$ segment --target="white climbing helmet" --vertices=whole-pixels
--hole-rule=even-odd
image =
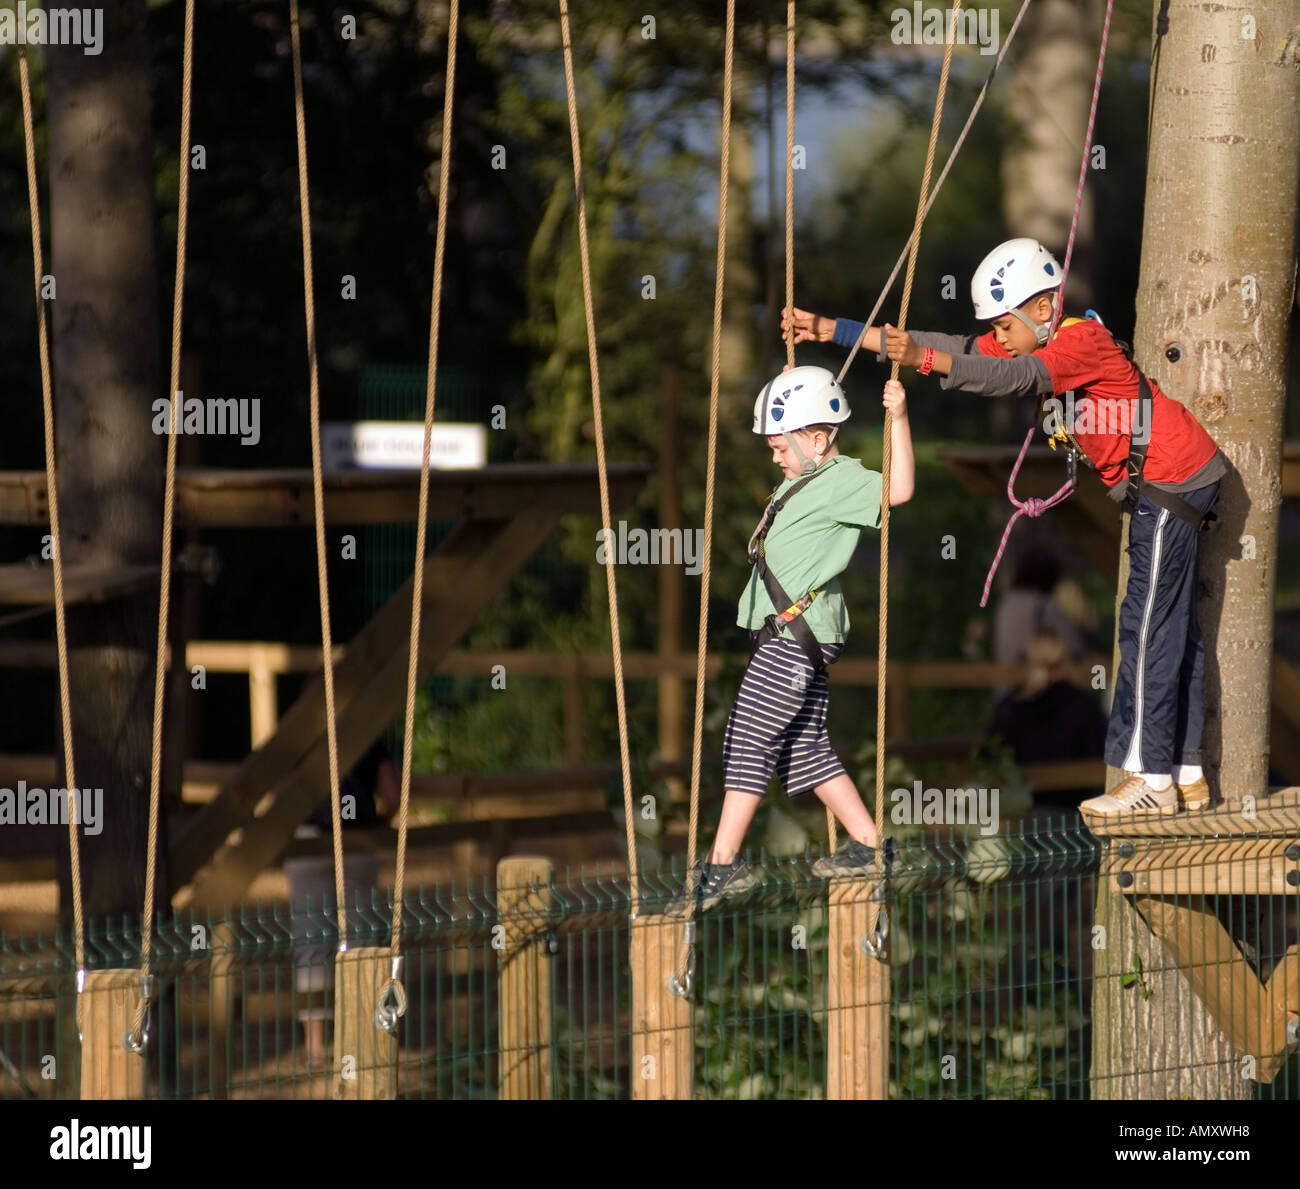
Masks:
[[[1040,292],[1059,288],[1062,282],[1062,269],[1055,257],[1037,239],[1022,237],[1006,241],[995,248],[984,258],[972,276],[971,293],[976,319],[991,320],[1008,313],[1014,314],[1036,333],[1040,345],[1047,342],[1048,326],[1034,323],[1017,308]]]
[[[755,401],[752,432],[766,436],[786,433],[812,425],[829,424],[837,425],[848,419],[850,411],[844,392],[832,372],[819,366],[798,366],[780,374],[766,384]]]
[[[843,389],[829,369],[815,366],[800,366],[781,373],[765,385],[754,404],[753,432],[764,436],[781,434],[800,461],[803,473],[808,474],[817,469],[820,459],[807,459],[791,433],[813,425],[830,424],[837,427],[851,415]],[[838,428],[831,431],[830,442],[834,441]]]

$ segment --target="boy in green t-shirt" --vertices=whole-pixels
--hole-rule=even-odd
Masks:
[[[750,631],[752,654],[727,726],[724,749],[726,795],[713,847],[695,871],[696,911],[705,911],[727,897],[743,893],[760,882],[737,853],[774,770],[790,797],[811,790],[829,807],[851,836],[845,845],[813,866],[818,875],[852,874],[875,865],[876,827],[854,784],[831,747],[827,731],[828,685],[826,669],[841,653],[850,627],[838,579],[851,559],[863,527],[879,527],[882,476],[840,453],[834,439],[851,412],[841,386],[826,368],[803,366],[782,373],[764,387],[755,404],[753,430],[765,439],[786,479],[777,487],[750,542],[751,575],[739,604],[738,624]],[[885,385],[883,405],[893,412],[890,506],[902,504],[913,495],[915,471],[904,389],[896,380]],[[668,907],[669,915],[685,915],[685,893]]]

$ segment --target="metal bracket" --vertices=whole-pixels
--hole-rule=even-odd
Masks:
[[[669,992],[676,997],[683,998],[689,997],[693,986],[695,966],[695,921],[690,919],[683,927],[684,941],[687,947],[686,971],[680,975],[675,971],[669,978],[667,984]]]
[[[390,968],[390,978],[383,991],[374,1013],[374,1024],[376,1028],[391,1034],[396,1031],[398,1020],[406,1013],[407,999],[401,979],[404,967],[404,958],[400,955],[391,957]]]
[[[142,975],[140,981],[140,997],[145,1009],[138,1037],[133,1028],[126,1029],[123,1039],[123,1046],[127,1051],[138,1055],[143,1053],[150,1040],[150,1028],[151,1012],[156,990],[156,978],[153,974]]]
[[[875,929],[871,937],[864,936],[860,942],[860,947],[865,954],[882,962],[887,961],[888,954],[887,947],[887,942],[889,931],[888,907],[883,905],[879,912]]]

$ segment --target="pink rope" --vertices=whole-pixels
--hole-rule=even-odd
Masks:
[[[1067,247],[1062,270],[1062,280],[1054,302],[1049,338],[1055,333],[1063,312],[1065,287],[1073,254],[1092,143],[1114,1],[1107,0],[1107,4],[1096,72]],[[1075,489],[1075,476],[1072,468],[1065,484],[1046,500],[1031,498],[1021,501],[1014,495],[1014,484],[1036,428],[1030,427],[1007,482],[1007,496],[1015,510],[1009,520],[986,578],[980,603],[981,609],[987,605],[991,584],[1004,553],[1013,527],[1022,515],[1036,518],[1066,499]]]
[[[1114,0],[1107,0],[1107,4],[1092,97],[1070,230],[1063,268],[1062,283],[1057,293],[1051,326],[1053,334],[1063,311],[1065,287],[1072,258],[1094,131]]]
[[[1022,501],[1017,499],[1014,493],[1014,485],[1036,428],[1031,426],[1027,433],[1007,483],[1007,495],[1015,510],[1008,522],[986,578],[980,603],[981,609],[987,605],[992,582],[1005,551],[1013,526],[1022,515],[1035,519],[1063,501],[1071,494],[1075,486],[1073,470],[1066,483],[1047,499],[1042,499],[1031,497]]]

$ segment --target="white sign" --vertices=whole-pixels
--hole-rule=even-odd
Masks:
[[[322,425],[322,450],[324,466],[329,469],[419,469],[422,463],[424,426],[422,422],[363,421],[359,422],[327,422]],[[486,462],[486,428],[480,423],[436,423],[432,428],[430,447],[430,465],[432,469],[462,469],[483,467]]]

